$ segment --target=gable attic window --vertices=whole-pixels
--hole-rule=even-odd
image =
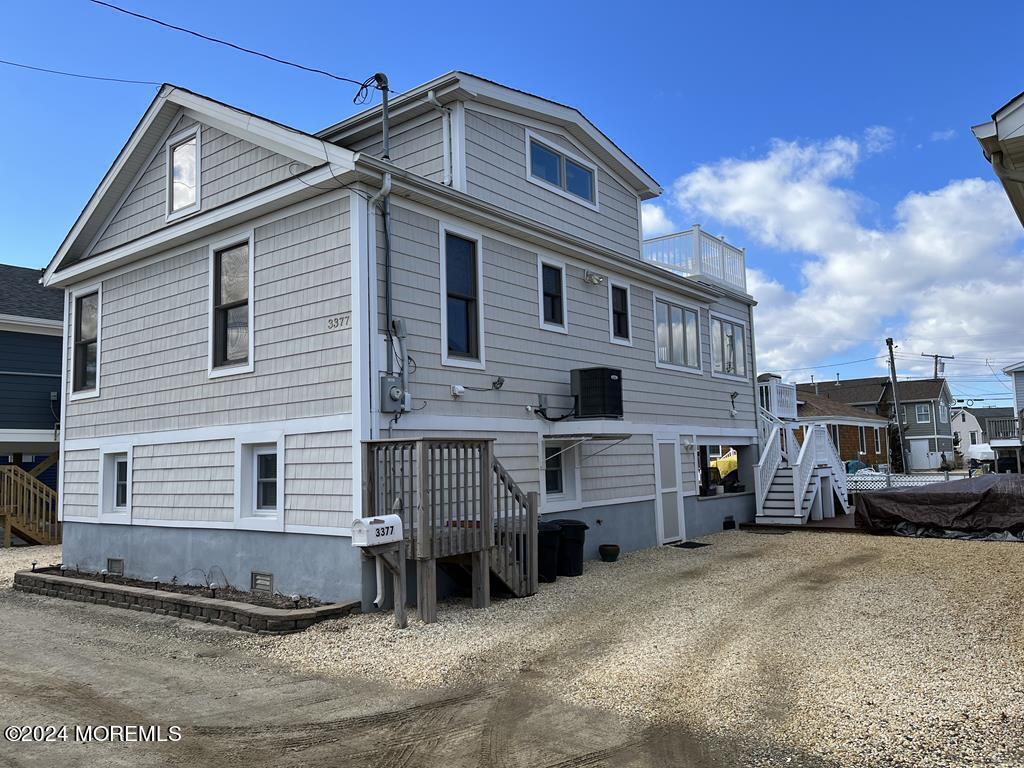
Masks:
[[[73,378],[72,389],[74,393],[97,391],[99,322],[99,291],[75,297],[74,314],[74,335]]]
[[[597,190],[596,185],[596,168],[582,159],[539,140],[528,131],[527,136],[529,169],[528,174],[530,180],[552,188],[563,195],[596,207]]]
[[[166,150],[167,176],[167,219],[170,220],[200,209],[200,131],[198,125],[174,135],[168,140]]]

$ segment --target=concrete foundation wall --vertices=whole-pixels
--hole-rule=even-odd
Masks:
[[[685,530],[687,539],[693,539],[722,531],[725,519],[731,516],[737,525],[754,521],[756,513],[754,494],[749,492],[740,494],[727,494],[711,497],[702,497],[692,496],[684,497]]]
[[[231,585],[244,590],[249,588],[251,571],[273,573],[275,590],[287,594],[297,593],[331,601],[348,601],[361,599],[361,553],[352,547],[349,537],[235,530],[79,523],[67,522],[63,529],[63,563],[95,572],[105,568],[107,557],[124,559],[125,576],[147,580],[155,576],[165,583],[177,575],[179,583],[203,583],[203,575],[197,569],[207,572],[213,571],[212,580],[221,582],[225,577]]]
[[[598,549],[599,544],[618,544],[623,552],[645,549],[658,545],[656,523],[655,500],[591,507],[571,511],[546,514],[541,516],[542,521],[565,519],[581,520],[589,526],[586,535],[584,554],[585,559],[595,559],[599,558]]]

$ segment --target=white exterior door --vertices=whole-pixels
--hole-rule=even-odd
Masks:
[[[656,455],[655,467],[656,471],[658,528],[659,541],[663,544],[683,539],[685,535],[680,480],[681,475],[679,445],[677,440],[655,442]]]
[[[911,468],[917,470],[921,470],[930,468],[928,445],[928,439],[910,439],[911,457]]]

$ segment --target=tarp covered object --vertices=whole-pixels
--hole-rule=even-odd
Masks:
[[[1024,537],[1024,474],[990,474],[976,477],[932,484],[925,486],[898,488],[860,493],[857,498],[855,518],[857,527],[915,535],[949,536],[956,532],[986,538],[993,534],[1010,534],[1016,538]],[[994,538],[1012,538],[1000,535]]]

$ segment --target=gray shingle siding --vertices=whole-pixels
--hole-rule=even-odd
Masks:
[[[310,167],[204,124],[201,128],[201,180],[200,184],[201,210],[209,210],[286,179]],[[96,253],[108,250],[149,234],[165,226],[167,177],[166,148],[161,143],[146,169],[97,240],[91,252]],[[196,121],[182,114],[170,134],[196,126]]]
[[[350,311],[350,284],[348,197],[255,228],[253,305],[255,358],[255,372],[217,379],[208,379],[209,289],[209,245],[204,241],[192,249],[102,281],[100,397],[73,401],[66,406],[66,426],[75,438],[148,432],[225,424],[283,420],[349,412],[351,408],[351,329],[327,331],[327,318]]]
[[[391,130],[390,139],[390,160],[400,167],[439,183],[444,179],[444,153],[442,117],[436,112],[394,125]],[[379,131],[375,131],[372,136],[344,145],[349,149],[376,157],[382,156],[382,139]]]
[[[465,156],[467,193],[500,207],[571,235],[631,257],[639,258],[639,227],[636,195],[601,168],[597,175],[599,211],[565,198],[527,179],[526,127],[512,120],[478,112],[468,105],[465,111]],[[559,137],[556,142],[569,147],[578,155],[586,157],[586,153],[567,140]]]

